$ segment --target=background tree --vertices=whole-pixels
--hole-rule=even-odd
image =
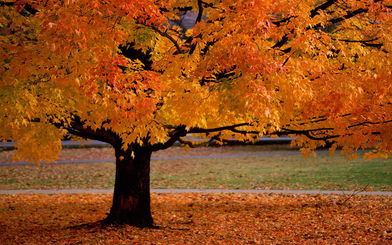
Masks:
[[[116,176],[112,208],[105,222],[122,223],[139,226],[151,226],[149,174],[151,152],[171,147],[174,142],[189,134],[221,140],[234,137],[240,140],[252,141],[263,135],[297,134],[297,142],[306,152],[327,141],[335,146],[342,145],[347,152],[367,147],[375,147],[380,155],[392,151],[391,85],[391,3],[387,1],[353,0],[265,0],[261,1],[215,0],[196,1],[156,0],[125,1],[121,0],[31,0],[31,1],[0,1],[0,62],[1,140],[14,140],[18,150],[15,158],[27,157],[31,160],[54,161],[61,148],[61,140],[66,134],[108,142],[115,148],[116,162]],[[175,23],[188,11],[196,14],[194,29],[186,30]]]

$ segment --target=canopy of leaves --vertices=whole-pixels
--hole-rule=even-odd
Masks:
[[[392,39],[391,1],[353,0],[259,0],[255,1],[221,0],[191,1],[161,0],[32,0],[10,1],[0,1],[0,139],[17,141],[20,157],[28,155],[35,160],[52,160],[60,148],[60,139],[69,132],[84,137],[94,138],[96,134],[81,134],[78,126],[91,131],[113,132],[121,138],[125,148],[132,142],[162,147],[189,133],[199,133],[220,140],[234,136],[241,140],[253,140],[264,134],[300,134],[306,136],[297,138],[297,144],[311,149],[327,140],[348,150],[375,146],[382,152],[390,152],[392,148],[392,83],[391,63]],[[186,30],[177,25],[186,12],[196,15],[194,28]]]

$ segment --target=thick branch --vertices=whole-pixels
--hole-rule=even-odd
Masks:
[[[58,128],[64,129],[68,131],[69,133],[82,138],[97,140],[102,141],[108,143],[112,145],[116,144],[118,142],[119,138],[114,132],[107,130],[103,128],[102,127],[94,130],[90,126],[86,126],[84,122],[80,120],[80,118],[76,116],[75,116],[71,122],[69,126],[64,123],[58,122],[51,122],[51,124]]]
[[[198,128],[192,128],[186,133],[206,133],[217,132],[225,130],[232,130],[237,128],[238,127],[245,126],[249,126],[252,124],[246,123],[242,123],[240,124],[236,124],[234,125],[221,127],[208,129]]]
[[[304,135],[310,139],[315,140],[327,140],[339,137],[341,137],[337,135],[333,135],[329,136],[329,135],[322,137],[316,137],[313,135],[312,134],[313,132],[329,130],[333,130],[333,128],[324,128],[314,129],[300,130],[296,130],[287,128],[283,128],[281,129],[285,131],[283,132],[289,134]]]
[[[95,130],[90,127],[91,126],[86,126],[84,123],[79,120],[71,122],[71,127],[67,128],[66,128],[69,132],[81,137],[92,139],[100,140],[101,141],[106,142],[112,145],[118,143],[119,138],[114,132],[101,128],[95,129]]]
[[[228,129],[231,131],[235,133],[246,135],[249,134],[254,134],[258,135],[261,133],[258,131],[252,131],[240,130],[233,128],[235,129]]]
[[[326,127],[307,129],[291,129],[289,124],[284,127],[282,127],[280,131],[269,133],[271,135],[275,134],[276,135],[289,134],[304,135],[313,140],[329,140],[335,138],[342,137],[342,135],[328,135],[328,132],[332,132],[335,128],[331,127]],[[235,133],[247,135],[248,134],[254,134],[259,135],[262,133],[259,131],[254,131],[240,130],[236,128],[246,126],[253,126],[248,123],[242,123],[233,125],[209,129],[195,128],[190,129],[187,133],[206,133],[217,132],[227,130],[231,131]],[[392,123],[392,120],[387,120],[385,121],[377,122],[373,122],[367,121],[351,125],[346,128],[348,129],[360,126],[381,124]],[[308,123],[315,123],[328,120],[325,118],[319,118],[305,123],[301,123],[298,125],[304,125]],[[315,136],[315,133],[320,133],[326,136],[319,137]],[[351,114],[346,114],[341,116],[344,117]]]
[[[185,136],[187,133],[185,129],[185,126],[180,126],[173,130],[169,135],[170,138],[164,143],[159,143],[152,146],[152,150],[154,151],[163,150],[168,148],[172,146],[176,141],[180,139],[180,137]]]
[[[333,128],[319,128],[313,129],[297,130],[286,128],[282,128],[286,133],[293,134],[300,134],[304,135],[313,140],[328,140],[344,136],[344,135],[329,135],[325,132],[325,136],[319,137],[317,137],[313,134],[317,132],[329,131],[331,131],[335,129]],[[383,124],[392,123],[392,120],[388,120],[384,121],[378,122],[373,122],[367,121],[350,125],[346,128],[349,129],[356,127],[370,125],[376,125]],[[345,136],[349,136],[353,134],[346,134]]]
[[[104,138],[97,136],[99,135],[87,134],[86,132],[80,131],[71,127],[67,127],[63,129],[66,129],[70,134],[86,139],[98,140],[101,141],[106,142]]]

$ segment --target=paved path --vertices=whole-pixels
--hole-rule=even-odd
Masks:
[[[272,151],[268,152],[245,153],[233,154],[227,154],[205,155],[192,155],[170,156],[152,157],[151,160],[165,160],[186,159],[203,159],[220,158],[243,157],[249,157],[272,156],[279,156],[298,155],[303,154],[299,151]],[[41,164],[61,164],[84,163],[96,163],[111,162],[115,162],[114,157],[109,159],[103,159],[81,160],[61,160],[53,162],[47,163],[42,161]],[[0,166],[16,166],[31,165],[35,165],[34,163],[24,162],[8,162],[4,163],[0,163]],[[320,150],[315,152],[318,154],[329,154],[329,151],[325,151]],[[366,152],[364,151],[357,151],[360,152]]]
[[[64,140],[61,142],[63,148],[76,147],[109,147],[111,146],[107,143],[100,141],[96,140],[78,141]],[[295,139],[296,138],[290,137],[265,137],[265,136],[259,138],[259,142],[285,142],[289,143],[291,141]],[[15,148],[14,147],[14,143],[12,142],[0,142],[0,148],[11,149]],[[203,139],[195,138],[190,135],[189,134],[186,138],[193,141],[198,142],[199,142],[205,139]],[[235,141],[234,137],[231,141],[235,142]],[[180,142],[175,142],[178,143]]]
[[[151,189],[151,192],[158,193],[244,193],[267,194],[324,194],[347,195],[375,195],[392,196],[392,192],[371,191],[367,192],[349,191],[333,191],[325,190],[327,191],[315,190],[241,190],[219,189]],[[50,190],[0,190],[0,194],[76,194],[80,193],[97,194],[113,193],[113,189],[65,189],[59,190],[54,189]]]
[[[302,153],[298,151],[272,151],[270,152],[244,153],[236,154],[228,154],[206,155],[190,155],[170,156],[152,157],[151,160],[165,160],[186,159],[203,159],[220,158],[243,157],[249,157],[285,155],[299,155]],[[61,164],[84,163],[94,163],[111,162],[115,162],[114,157],[109,159],[102,159],[80,160],[61,160],[49,163],[41,162],[41,164]],[[8,162],[4,163],[0,163],[0,166],[12,166],[21,165],[19,166],[28,165],[35,165],[34,163],[24,162]],[[325,151],[317,151],[318,154],[329,153]]]

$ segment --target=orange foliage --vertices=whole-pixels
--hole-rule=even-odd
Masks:
[[[126,148],[133,142],[155,145],[189,133],[205,133],[207,129],[217,129],[209,137],[214,136],[220,127],[236,125],[219,133],[219,139],[236,137],[241,140],[251,140],[265,134],[283,133],[288,134],[305,134],[304,138],[298,137],[296,144],[312,149],[327,139],[345,147],[346,151],[375,146],[381,151],[390,152],[392,148],[391,122],[392,88],[391,82],[392,23],[390,1],[354,0],[260,0],[256,1],[220,0],[193,1],[165,0],[113,0],[109,1],[91,0],[66,1],[48,0],[22,0],[14,4],[10,1],[1,2],[0,11],[0,140],[16,140],[21,158],[28,155],[31,160],[53,160],[60,149],[60,140],[67,131],[88,138],[91,134],[70,130],[80,123],[84,129],[105,130],[120,137]],[[172,23],[179,20],[184,7],[199,15],[192,30],[184,30]],[[251,131],[255,134],[241,134]]]
[[[110,203],[110,195],[96,194],[80,194],[64,195],[1,195],[0,200],[0,244],[7,244],[200,244],[363,244],[389,244],[392,239],[392,201],[390,197],[363,196],[355,196],[342,204],[346,196],[300,195],[267,195],[245,194],[153,194],[153,210],[158,229],[142,229],[129,226],[116,227],[110,226],[102,227],[94,221],[104,218],[104,210],[108,210]]]
[[[204,137],[215,138],[218,142],[235,137],[244,141],[253,141],[264,135],[287,134],[300,135],[294,143],[302,147],[305,154],[326,142],[334,144],[332,149],[342,145],[345,152],[371,147],[375,148],[379,156],[386,157],[392,150],[392,22],[391,1],[367,0],[154,0],[0,0],[0,140],[16,141],[17,158],[26,158],[31,161],[54,161],[61,148],[61,139],[68,133],[84,138],[97,139],[113,144],[116,152],[118,177],[117,194],[132,195],[113,200],[149,200],[148,175],[151,152],[167,148],[188,134]],[[152,222],[147,208],[148,202],[133,201],[144,208],[123,212],[135,215],[137,210],[146,210],[137,219],[111,212],[113,220],[133,220],[136,225],[148,225]],[[186,10],[196,17],[191,29],[183,29],[179,23]]]

